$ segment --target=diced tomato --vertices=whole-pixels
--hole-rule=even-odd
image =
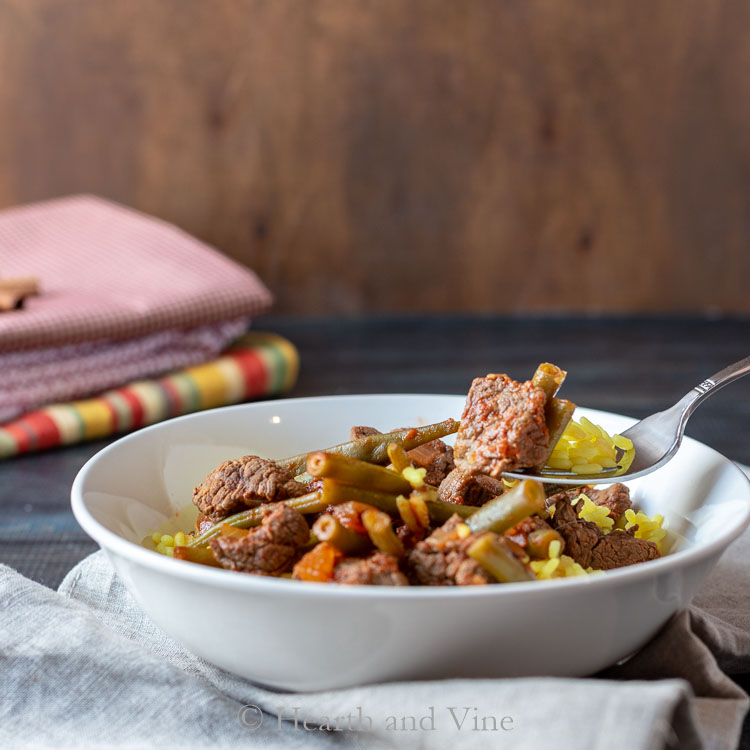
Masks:
[[[301,558],[294,566],[292,576],[296,579],[305,581],[328,582],[332,580],[336,563],[343,557],[343,553],[333,546],[325,542],[321,542]]]

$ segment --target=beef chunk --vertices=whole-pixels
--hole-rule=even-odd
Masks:
[[[210,474],[193,490],[193,501],[203,515],[215,522],[246,508],[251,508],[267,502],[274,502],[302,495],[308,492],[306,486],[294,480],[291,472],[272,461],[254,456],[247,456],[224,462]]]
[[[576,487],[556,494],[547,499],[548,505],[554,503],[556,498],[564,496],[573,501],[583,493],[593,502],[610,510],[610,516],[615,524],[631,505],[629,489],[621,483],[617,483],[598,489],[590,485]]]
[[[455,445],[455,462],[458,467],[472,473],[484,473],[497,478],[501,472],[536,466],[546,458],[549,444],[549,437],[545,417],[545,392],[528,381],[520,383],[503,374],[491,374],[474,380],[468,395]]]
[[[585,568],[591,566],[592,551],[603,535],[601,529],[594,523],[580,519],[568,493],[561,493],[548,499],[549,502],[554,502],[555,511],[550,523],[552,527],[558,531],[565,541],[565,553]]]
[[[260,526],[250,530],[245,536],[220,536],[209,542],[216,558],[224,568],[242,572],[264,575],[277,575],[283,573],[294,560],[300,548],[309,542],[309,527],[303,515],[288,506],[281,504],[265,515]]]
[[[577,488],[548,497],[548,504],[554,504],[555,511],[549,523],[561,534],[565,542],[565,552],[583,567],[606,570],[655,559],[660,556],[657,546],[651,542],[635,538],[632,533],[616,529],[607,535],[595,524],[578,518],[578,512],[572,502],[583,490],[593,500],[592,493],[604,491],[593,491],[589,488]]]
[[[334,580],[338,583],[353,585],[373,585],[402,586],[409,585],[407,578],[399,569],[398,562],[394,556],[380,552],[376,552],[367,558],[347,558],[338,563],[334,571]]]
[[[367,436],[382,434],[380,431],[375,428],[367,426],[352,426],[350,429],[350,440],[354,441]]]
[[[517,524],[504,532],[505,537],[510,539],[521,547],[525,547],[528,542],[528,536],[534,531],[551,528],[547,522],[538,516],[529,516],[521,521]]]
[[[422,585],[479,585],[494,582],[493,577],[475,561],[467,555],[467,549],[478,539],[476,535],[471,534],[464,538],[458,537],[457,528],[463,522],[456,513],[444,524],[424,540],[418,543],[407,555],[407,565],[410,577],[413,582]]]
[[[418,468],[423,468],[427,470],[424,480],[427,484],[437,487],[449,474],[455,468],[453,449],[440,439],[436,439],[410,450],[407,454],[414,465]]]
[[[577,498],[582,493],[588,488],[580,485],[567,490],[562,490],[560,485],[556,486],[561,490],[555,494],[549,495],[546,499],[546,505],[548,509],[554,506],[556,514],[559,506],[562,513],[566,516],[567,520],[572,520],[577,519],[577,513],[570,503]],[[567,500],[570,502],[561,504],[562,500]]]
[[[631,533],[621,530],[615,530],[600,539],[592,550],[591,563],[593,568],[605,570],[621,567],[658,558],[660,554],[656,545],[652,542],[634,537]]]
[[[631,507],[631,503],[629,489],[621,483],[616,483],[598,490],[589,486],[582,488],[579,493],[582,492],[588,496],[592,501],[598,505],[609,508],[610,512],[610,517],[616,522]]]
[[[480,506],[504,492],[505,488],[501,480],[482,474],[473,474],[456,467],[440,484],[438,490],[438,497],[445,502],[451,502],[473,506]]]

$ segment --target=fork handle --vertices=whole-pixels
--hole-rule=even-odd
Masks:
[[[749,356],[724,368],[703,381],[692,389],[680,402],[686,404],[686,410],[688,415],[701,403],[710,395],[724,386],[742,377],[750,372],[750,356]]]

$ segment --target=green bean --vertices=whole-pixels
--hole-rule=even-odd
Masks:
[[[392,494],[408,494],[411,490],[411,485],[401,474],[381,466],[339,454],[317,451],[309,454],[306,465],[308,473],[314,477],[321,477],[334,479],[344,484],[356,486]]]
[[[542,512],[545,508],[545,496],[542,483],[531,480],[523,480],[503,494],[491,500],[481,507],[467,522],[473,532],[490,531],[501,533],[530,515]]]
[[[350,501],[365,503],[395,516],[398,512],[396,501],[396,495],[343,484],[327,477],[323,482],[322,494],[331,506]]]
[[[325,501],[333,505],[349,501],[355,501],[368,504],[395,517],[400,515],[397,502],[397,495],[341,484],[331,479],[324,479],[322,492]],[[441,524],[448,520],[454,513],[458,513],[462,518],[466,518],[476,512],[478,508],[440,501],[436,499],[426,499],[426,503],[430,516],[430,520],[436,524]],[[428,498],[435,495],[435,490],[420,493],[423,498]]]
[[[413,465],[406,451],[401,444],[391,442],[388,446],[387,449],[388,456],[395,471],[400,472]]]
[[[372,508],[364,511],[361,515],[362,522],[365,527],[372,542],[376,548],[382,552],[399,557],[403,556],[404,552],[404,548],[402,542],[396,535],[393,529],[391,517],[386,513],[374,508]]]
[[[319,540],[331,544],[346,555],[363,555],[372,547],[369,536],[344,527],[335,517],[327,513],[320,516],[313,525],[313,532]]]
[[[466,519],[475,515],[478,510],[476,507],[447,502],[436,500],[425,499],[425,504],[429,513],[430,519],[433,525],[443,524],[455,514],[458,514],[462,519]]]
[[[575,404],[568,400],[555,398],[552,398],[546,406],[545,411],[546,422],[550,437],[550,449],[553,449],[560,438],[571,419],[576,408]]]
[[[203,547],[175,546],[173,558],[210,566],[215,567],[223,567],[216,558],[211,547]]]
[[[468,548],[467,554],[484,568],[500,583],[505,583],[535,580],[535,576],[513,553],[507,540],[492,533],[484,533]]]
[[[202,547],[221,533],[221,526],[225,524],[236,528],[245,529],[260,525],[266,511],[271,511],[283,503],[304,514],[323,512],[330,503],[328,500],[324,499],[322,491],[317,491],[276,503],[267,503],[238,513],[221,520],[189,542],[188,546],[192,548]]]
[[[365,436],[357,440],[327,448],[324,452],[335,453],[377,464],[384,464],[388,462],[387,446],[393,442],[402,445],[405,450],[409,450],[420,445],[456,432],[459,426],[457,420],[449,419],[439,423],[415,428],[408,428],[394,431],[389,433]],[[305,469],[308,452],[293,457],[277,460],[277,464],[287,468],[295,475],[302,473]]]
[[[547,400],[552,399],[558,391],[564,380],[567,373],[551,363],[541,363],[537,368],[532,379],[533,385],[542,389],[545,393]]]
[[[560,552],[562,552],[564,545],[564,539],[555,529],[539,529],[532,532],[528,535],[526,547],[530,557],[538,559],[545,559],[549,557],[549,546],[554,541],[560,541]]]
[[[545,457],[536,468],[541,470],[549,459],[555,446],[560,439],[565,429],[571,420],[577,406],[568,400],[554,398],[550,398],[545,407],[545,415],[546,423],[549,435],[549,448]]]

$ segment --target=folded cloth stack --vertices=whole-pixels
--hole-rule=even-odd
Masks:
[[[0,457],[128,430],[178,414],[279,392],[293,385],[297,370],[297,353],[287,340],[268,334],[245,334],[251,317],[267,310],[273,299],[255,274],[169,224],[94,197],[78,196],[3,211],[0,215],[0,278],[36,277],[41,293],[26,300],[23,309],[0,312]],[[96,399],[67,403],[96,395]]]

